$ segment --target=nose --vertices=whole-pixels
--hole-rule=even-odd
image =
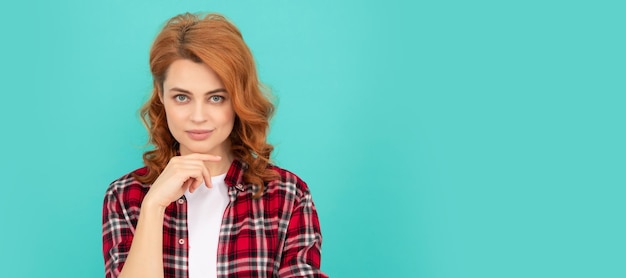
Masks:
[[[191,120],[192,122],[201,123],[206,121],[207,117],[205,113],[206,112],[205,110],[206,108],[202,102],[198,101],[197,103],[196,101],[192,107],[191,116]]]

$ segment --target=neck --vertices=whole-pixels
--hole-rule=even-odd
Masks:
[[[206,161],[204,163],[207,168],[212,176],[217,176],[226,173],[229,169],[234,159],[231,153],[230,152],[226,155],[219,155],[223,158],[218,162],[214,162]]]

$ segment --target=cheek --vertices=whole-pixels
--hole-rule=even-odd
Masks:
[[[234,121],[235,117],[235,113],[233,109],[231,108],[228,110],[227,117],[229,121]]]
[[[166,120],[170,129],[176,128],[176,127],[180,125],[182,120],[184,117],[184,111],[179,110],[181,109],[176,109],[166,104],[164,107],[166,118]]]
[[[228,113],[228,117],[229,125],[232,127],[234,125],[235,119],[236,116],[234,111],[231,108],[229,115]]]
[[[219,119],[219,123],[220,122],[223,124],[232,124],[234,121],[235,114],[232,108],[226,108],[219,111],[220,112],[216,111],[215,115],[215,119]]]

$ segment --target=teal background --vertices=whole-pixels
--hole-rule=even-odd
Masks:
[[[277,97],[278,108],[269,138],[276,147],[274,161],[300,175],[310,185],[321,221],[324,236],[322,269],[333,277],[417,277],[440,278],[465,277],[626,277],[625,142],[626,6],[623,1],[307,1],[138,0],[136,1],[3,1],[0,5],[1,150],[0,265],[3,277],[103,277],[101,247],[101,208],[104,192],[110,181],[140,166],[146,135],[136,113],[151,89],[147,49],[165,19],[185,11],[217,11],[225,14],[239,26],[257,61],[260,76]]]

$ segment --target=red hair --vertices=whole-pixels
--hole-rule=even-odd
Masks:
[[[235,158],[245,163],[247,167],[243,177],[244,182],[259,186],[254,197],[259,198],[264,190],[264,183],[276,179],[279,175],[268,167],[273,146],[267,143],[266,138],[269,125],[269,120],[273,113],[274,107],[262,90],[257,75],[252,55],[237,27],[220,14],[208,14],[203,17],[188,13],[172,17],[165,25],[154,41],[150,51],[150,67],[153,78],[153,90],[150,98],[140,110],[141,117],[149,132],[149,141],[155,148],[143,154],[143,159],[148,171],[146,175],[133,175],[141,183],[152,184],[162,172],[171,158],[175,156],[178,150],[178,145],[167,124],[165,111],[159,95],[163,93],[163,85],[169,66],[176,60],[187,59],[208,65],[220,78],[231,98],[236,116],[234,126],[229,138],[231,142],[231,150]]]

